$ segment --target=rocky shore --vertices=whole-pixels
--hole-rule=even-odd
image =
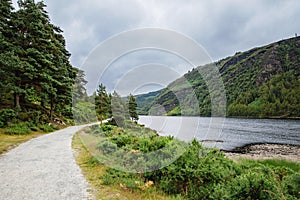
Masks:
[[[257,159],[284,159],[290,161],[296,162],[300,162],[300,146],[293,145],[277,144],[250,144],[245,146],[237,148],[232,151],[228,152],[225,151],[225,155],[229,158],[235,160],[240,159],[238,158]]]

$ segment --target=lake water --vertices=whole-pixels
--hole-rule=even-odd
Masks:
[[[226,118],[192,117],[177,117],[155,116],[140,116],[139,123],[155,130],[162,136],[170,135],[174,136],[182,140],[189,141],[194,138],[196,138],[206,146],[215,147],[225,150],[231,150],[237,147],[252,143],[272,143],[287,144],[300,145],[300,120],[288,120],[266,119],[248,119]]]

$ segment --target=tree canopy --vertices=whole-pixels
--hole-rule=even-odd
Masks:
[[[78,70],[70,64],[69,58],[71,54],[66,50],[66,43],[60,28],[51,23],[48,13],[45,9],[46,5],[42,2],[36,2],[33,0],[18,0],[19,9],[14,11],[11,0],[2,0],[0,3],[0,51],[0,71],[1,79],[0,88],[1,94],[0,109],[14,109],[19,119],[26,120],[31,113],[42,113],[42,115],[47,115],[51,122],[55,116],[61,117],[66,116],[71,117],[72,89]]]

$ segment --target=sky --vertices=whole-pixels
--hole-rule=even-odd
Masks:
[[[109,91],[118,90],[123,96],[127,93],[141,93],[146,92],[164,87],[173,80],[181,76],[195,66],[204,64],[210,60],[215,61],[242,51],[294,36],[296,32],[300,36],[300,1],[295,0],[185,0],[44,0],[52,22],[63,29],[67,44],[67,48],[72,55],[71,60],[72,65],[85,70],[89,83],[86,87],[90,93],[96,88],[98,83],[103,82]],[[158,46],[166,40],[170,43],[176,44],[183,50],[188,51],[190,46],[178,42],[179,34],[197,43],[204,53],[206,59],[190,62],[184,59],[182,55],[177,54],[168,49],[155,48],[151,49],[140,49],[134,52],[130,43],[146,39],[148,34],[137,34],[127,41],[125,36],[121,42],[117,37],[131,30],[140,30],[144,28],[157,28],[170,35],[163,38],[153,38]],[[117,48],[125,48],[123,54],[115,57],[109,65],[95,67],[102,61],[96,60],[107,56],[102,44],[108,45],[109,52]],[[143,81],[132,81],[135,78]]]

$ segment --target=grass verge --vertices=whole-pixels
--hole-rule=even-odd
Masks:
[[[85,134],[82,132],[78,132],[73,138],[72,146],[76,153],[76,160],[78,164],[81,168],[84,175],[86,179],[90,185],[91,199],[103,200],[124,199],[124,200],[128,199],[133,200],[138,199],[136,200],[144,199],[167,200],[171,199],[171,198],[160,192],[153,187],[146,190],[137,191],[133,191],[123,187],[117,184],[109,185],[104,185],[103,181],[105,177],[106,171],[108,168],[102,164],[89,153],[82,143],[79,137],[79,134]]]
[[[29,129],[29,131],[23,134],[16,134],[16,130],[17,130],[23,133],[24,132],[24,126],[23,126],[16,124],[13,128],[11,127],[1,128],[0,131],[0,155],[16,147],[22,143],[30,140],[39,136],[44,135],[50,132],[67,127],[66,125],[62,126],[55,126],[55,129],[50,129],[47,127],[51,127],[47,125],[42,125],[39,127],[30,127],[32,128],[25,127],[25,128]],[[11,130],[12,132],[13,130],[13,134],[9,134]],[[48,128],[48,129],[43,128],[45,127]]]
[[[16,147],[22,143],[27,141],[31,139],[39,136],[42,135],[47,134],[41,131],[33,132],[29,134],[25,135],[10,135],[4,134],[4,129],[0,129],[0,155]]]

